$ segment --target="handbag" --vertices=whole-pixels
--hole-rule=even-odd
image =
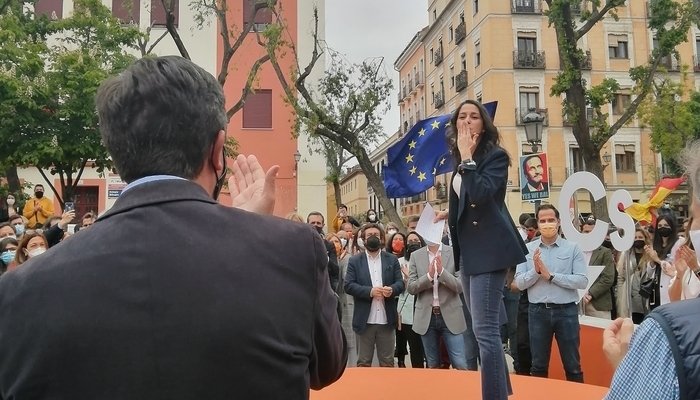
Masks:
[[[653,277],[651,277],[645,280],[640,284],[639,293],[642,297],[646,299],[651,298],[654,294],[654,289],[658,282],[658,277],[660,272],[660,268],[658,265],[655,269]]]

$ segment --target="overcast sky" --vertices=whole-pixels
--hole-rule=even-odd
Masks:
[[[326,16],[326,40],[329,47],[346,55],[350,62],[357,63],[369,58],[384,57],[384,67],[388,75],[394,82],[394,89],[389,98],[391,108],[382,121],[387,135],[394,134],[400,123],[400,116],[397,101],[398,85],[398,75],[393,65],[400,53],[417,32],[428,24],[427,0],[325,0]]]

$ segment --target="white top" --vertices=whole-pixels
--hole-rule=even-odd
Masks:
[[[456,193],[458,198],[460,197],[462,180],[461,182],[461,175],[457,174],[454,174],[454,177],[452,183],[452,187],[455,192]]]
[[[367,322],[369,324],[388,324],[385,308],[384,299],[383,297],[379,298],[373,297],[369,316]],[[365,252],[367,259],[373,287],[383,287],[381,257],[381,250],[376,257],[369,254],[369,252]]]
[[[429,273],[427,275],[429,279],[433,282],[433,297],[432,306],[436,306],[439,307],[440,305],[438,293],[438,289],[439,283],[438,279],[439,275],[437,273],[437,268],[436,271],[436,275],[431,277]],[[436,253],[432,253],[426,246],[429,258],[429,265],[435,262],[440,256],[440,252],[442,248],[442,244],[440,244]]]

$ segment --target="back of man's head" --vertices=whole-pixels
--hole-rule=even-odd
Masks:
[[[526,221],[531,217],[530,214],[526,213],[522,213],[519,217],[519,225],[524,226]]]
[[[118,75],[103,82],[98,91],[96,101],[102,138],[123,181],[130,182],[145,176],[161,174],[173,175],[193,180],[200,172],[206,159],[211,156],[212,146],[218,132],[225,129],[226,117],[223,90],[214,77],[205,70],[188,60],[177,56],[140,58]]]

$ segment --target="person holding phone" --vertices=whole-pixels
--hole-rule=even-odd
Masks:
[[[340,204],[337,214],[332,223],[333,233],[337,233],[341,228],[344,223],[349,223],[355,227],[359,227],[360,223],[353,217],[348,214],[347,206],[344,204]]]

